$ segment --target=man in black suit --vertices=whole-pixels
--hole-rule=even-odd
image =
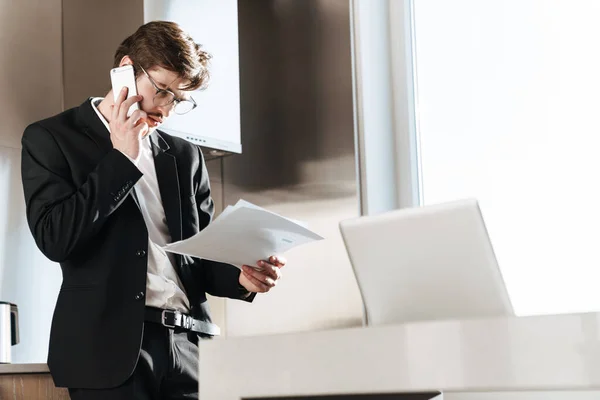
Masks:
[[[240,270],[230,265],[167,253],[160,246],[191,237],[209,224],[214,213],[207,171],[201,150],[195,145],[159,131],[160,124],[172,115],[190,112],[196,105],[189,92],[204,87],[208,80],[208,54],[173,22],[152,22],[142,26],[122,43],[116,52],[114,66],[133,65],[139,96],[128,97],[125,89],[115,102],[112,91],[103,98],[89,98],[81,106],[27,126],[22,139],[22,175],[28,222],[37,245],[48,258],[61,264],[63,279],[52,322],[48,363],[56,385],[69,388],[71,399],[196,399],[198,395],[198,339],[216,336],[220,329],[212,323],[206,301],[206,294],[252,301],[257,292],[267,292],[276,284],[285,261],[277,255]],[[140,109],[128,117],[127,110],[137,101]]]

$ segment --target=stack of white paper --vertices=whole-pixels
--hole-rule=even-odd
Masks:
[[[242,200],[234,206],[228,206],[215,221],[210,224],[202,231],[190,238],[169,244],[163,247],[165,251],[231,264],[239,268],[243,265],[255,266],[258,260],[264,260],[273,255],[281,255],[294,247],[324,238],[308,229],[299,222],[286,218]]]

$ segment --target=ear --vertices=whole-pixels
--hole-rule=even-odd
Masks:
[[[131,58],[127,55],[121,59],[119,66],[121,67],[127,65],[133,65],[133,60],[132,62]]]

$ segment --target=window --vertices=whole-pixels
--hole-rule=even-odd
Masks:
[[[479,200],[516,312],[520,315],[600,310],[600,75],[600,2],[593,0],[414,0],[414,20],[418,122],[423,204],[429,204],[471,197]]]

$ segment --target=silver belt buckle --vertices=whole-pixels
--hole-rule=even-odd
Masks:
[[[179,311],[163,310],[161,314],[162,325],[169,328],[173,328],[178,327],[177,323],[182,320],[181,319],[182,315]],[[170,315],[172,318],[172,324],[168,323],[168,319]]]

